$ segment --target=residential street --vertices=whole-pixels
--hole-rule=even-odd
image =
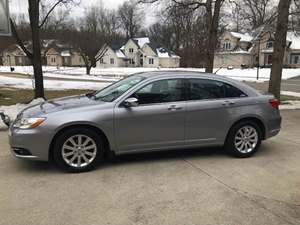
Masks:
[[[281,90],[283,91],[287,91],[296,92],[300,93],[300,76],[286,80],[282,80],[281,86]],[[253,82],[245,82],[248,84],[256,88],[257,89],[267,91],[268,89],[268,82],[259,83]]]
[[[145,224],[174,225],[282,225],[300,224],[300,129],[299,125],[300,117],[300,110],[282,111],[283,121],[283,128],[280,135],[263,143],[261,149],[254,157],[246,159],[233,158],[223,153],[221,149],[210,149],[186,150],[158,153],[131,155],[119,157],[113,162],[107,162],[92,172],[77,174],[67,174],[46,163],[21,161],[14,158],[10,155],[7,140],[7,131],[0,131],[0,225],[25,225],[29,224],[60,225],[105,224],[118,225]]]

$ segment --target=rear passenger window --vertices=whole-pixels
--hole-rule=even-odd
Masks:
[[[229,98],[244,97],[246,96],[242,91],[237,88],[225,83],[218,81],[211,80],[205,79],[189,79],[189,100],[197,100],[214,99]]]
[[[232,98],[245,97],[248,96],[239,89],[231,85],[224,83],[225,91],[225,97],[228,98]]]

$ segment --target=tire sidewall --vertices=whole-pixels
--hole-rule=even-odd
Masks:
[[[53,155],[54,160],[59,167],[69,172],[84,172],[92,170],[99,162],[103,157],[104,151],[105,151],[103,142],[101,136],[94,131],[89,129],[83,128],[73,128],[68,130],[67,130],[60,135],[55,141]],[[91,163],[84,167],[80,168],[76,168],[71,166],[66,163],[62,156],[62,147],[66,140],[75,135],[85,135],[94,140],[95,144],[96,142],[97,150],[96,156],[95,158]]]
[[[257,125],[257,123],[250,121],[244,121],[238,123],[231,128],[228,135],[225,146],[227,151],[233,155],[240,158],[244,158],[249,157],[256,153],[260,146],[262,141],[262,132],[261,128]],[[235,145],[235,142],[234,144],[236,134],[240,128],[244,127],[245,126],[249,126],[253,127],[256,131],[258,135],[258,141],[255,148],[250,152],[248,153],[243,153],[238,150]]]

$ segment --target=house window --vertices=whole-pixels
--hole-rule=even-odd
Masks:
[[[231,48],[231,44],[229,40],[225,40],[225,42],[223,44],[223,49],[226,50],[230,50]]]
[[[129,48],[129,52],[132,53],[134,52],[134,49],[133,48]]]
[[[273,41],[268,41],[266,45],[266,48],[269,49],[273,48]]]
[[[300,55],[291,55],[291,58],[290,63],[293,64],[300,64]]]
[[[100,60],[100,64],[104,64],[104,61],[102,57]]]
[[[149,59],[149,64],[154,64],[154,59],[152,58]]]
[[[110,64],[114,64],[114,58],[110,58]]]
[[[135,64],[134,60],[131,58],[129,60],[129,64]]]
[[[56,60],[54,56],[52,59],[51,57],[51,62],[54,63],[55,63]]]

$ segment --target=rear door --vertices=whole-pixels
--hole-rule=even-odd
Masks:
[[[246,96],[243,92],[229,84],[219,81],[211,79],[193,78],[188,78],[188,96],[186,108],[186,144],[189,145],[222,144],[226,136],[228,128],[231,126],[232,122],[236,115],[234,113],[237,107],[241,106],[241,99]]]

